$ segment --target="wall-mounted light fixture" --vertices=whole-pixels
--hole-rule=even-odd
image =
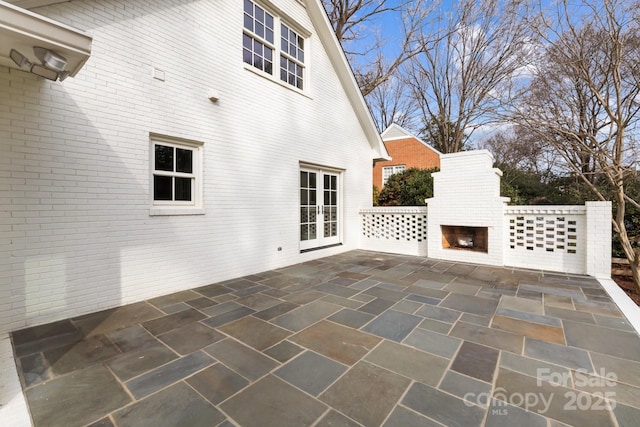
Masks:
[[[22,54],[15,49],[11,49],[10,54],[11,59],[21,68],[41,77],[54,81],[58,80],[62,81],[70,74],[64,69],[67,64],[67,60],[63,57],[55,52],[45,48],[39,47],[34,47],[34,54],[41,64],[36,64],[32,63]]]

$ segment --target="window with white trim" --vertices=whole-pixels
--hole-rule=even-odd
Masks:
[[[285,82],[300,89],[303,89],[304,53],[304,39],[294,31],[284,24],[281,24],[281,44],[280,67],[280,79]]]
[[[244,0],[244,22],[243,45],[243,61],[269,74],[273,74],[273,53],[275,49],[274,40],[274,17],[259,6],[249,0]]]
[[[275,78],[274,57],[279,58],[279,80],[300,90],[304,90],[305,70],[305,37],[298,31],[293,29],[279,17],[269,12],[264,8],[250,0],[244,0],[243,61],[247,64]],[[279,37],[280,43],[274,43]]]
[[[397,165],[393,166],[383,167],[382,172],[382,179],[383,181],[382,186],[386,185],[387,181],[388,181],[389,177],[395,174],[403,172],[407,169],[405,165]]]
[[[152,136],[151,143],[151,191],[153,207],[161,207],[200,208],[202,203],[202,175],[201,170],[202,144],[194,142],[156,136]]]

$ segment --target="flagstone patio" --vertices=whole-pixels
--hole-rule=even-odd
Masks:
[[[34,425],[51,427],[164,426],[440,426],[636,426],[640,417],[640,337],[595,279],[546,272],[513,270],[354,250],[344,254],[193,289],[110,310],[14,332],[12,336],[18,368]]]

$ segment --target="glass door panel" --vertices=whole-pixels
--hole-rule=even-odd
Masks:
[[[300,174],[300,246],[302,250],[340,243],[339,174],[319,169],[301,169]]]

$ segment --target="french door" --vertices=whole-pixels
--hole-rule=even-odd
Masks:
[[[339,173],[313,168],[301,168],[300,173],[300,249],[305,250],[340,243],[340,230],[341,226],[340,209],[340,192]]]

